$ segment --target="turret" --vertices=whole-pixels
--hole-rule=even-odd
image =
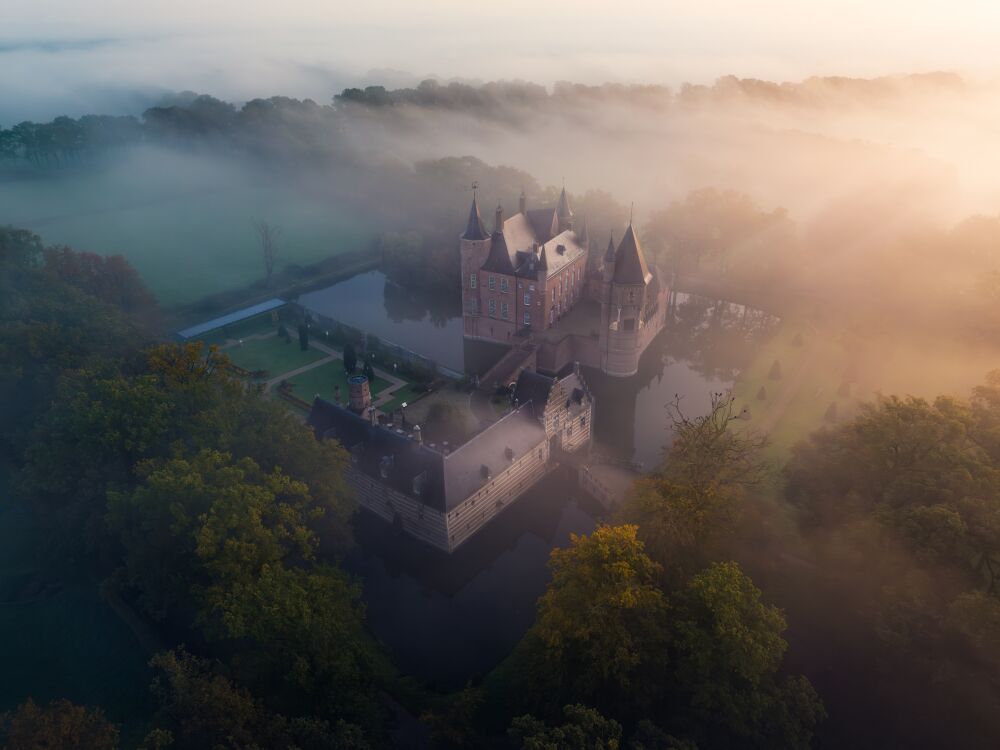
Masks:
[[[567,195],[563,186],[559,199],[556,211],[558,222],[558,228],[560,232],[573,228],[573,214],[570,208]]]
[[[486,239],[490,236],[486,231],[483,225],[479,209],[476,195],[474,194],[467,223],[467,227],[462,237],[463,240],[474,241],[481,241]]]
[[[614,276],[615,260],[615,248],[612,234],[609,238],[608,246],[604,256],[604,278],[606,282],[610,282]]]

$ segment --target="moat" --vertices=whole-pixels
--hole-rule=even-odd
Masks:
[[[570,534],[591,532],[605,510],[577,488],[570,474],[559,469],[533,488],[453,555],[446,555],[392,531],[390,526],[366,513],[359,518],[356,535],[359,544],[346,563],[363,581],[369,624],[403,671],[439,688],[457,688],[498,664],[533,622],[536,598],[543,592],[548,579],[547,562],[551,548],[568,544]],[[595,397],[594,450],[654,468],[671,438],[667,404],[677,399],[689,416],[705,411],[712,393],[728,389],[774,321],[763,314],[725,303],[679,294],[671,324],[644,352],[637,375],[618,379],[587,368],[582,373]],[[376,270],[309,294],[326,305],[331,317],[410,348],[449,367],[489,366],[491,350],[473,344],[467,352],[463,344],[460,310],[411,293],[401,300],[399,287]]]

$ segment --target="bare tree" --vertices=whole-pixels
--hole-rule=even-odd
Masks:
[[[278,250],[277,245],[277,241],[281,233],[281,228],[277,226],[273,226],[267,222],[262,221],[254,224],[254,227],[259,237],[262,250],[266,274],[266,283],[270,286]]]

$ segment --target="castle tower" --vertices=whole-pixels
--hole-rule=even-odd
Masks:
[[[629,376],[637,371],[639,357],[645,347],[646,339],[644,328],[643,313],[653,276],[649,269],[634,229],[630,223],[616,251],[611,244],[605,262],[602,308],[602,328],[600,336],[602,348],[603,369],[610,375]]]
[[[460,238],[460,253],[461,279],[464,325],[465,335],[475,335],[476,319],[481,312],[480,271],[489,254],[491,246],[491,237],[482,223],[475,187],[465,231]]]
[[[371,393],[368,378],[363,375],[353,375],[348,377],[349,403],[349,408],[354,412],[358,414],[363,414],[371,405]]]

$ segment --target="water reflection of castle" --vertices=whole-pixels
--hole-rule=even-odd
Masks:
[[[556,373],[574,361],[614,376],[629,376],[637,373],[640,356],[666,324],[668,289],[658,270],[649,266],[630,221],[617,248],[611,239],[604,254],[590,244],[585,222],[578,230],[564,189],[555,208],[527,210],[522,192],[518,213],[506,219],[498,205],[492,234],[486,231],[474,196],[465,230],[460,241],[464,335],[467,339],[497,342],[525,349],[534,360],[527,366]]]

